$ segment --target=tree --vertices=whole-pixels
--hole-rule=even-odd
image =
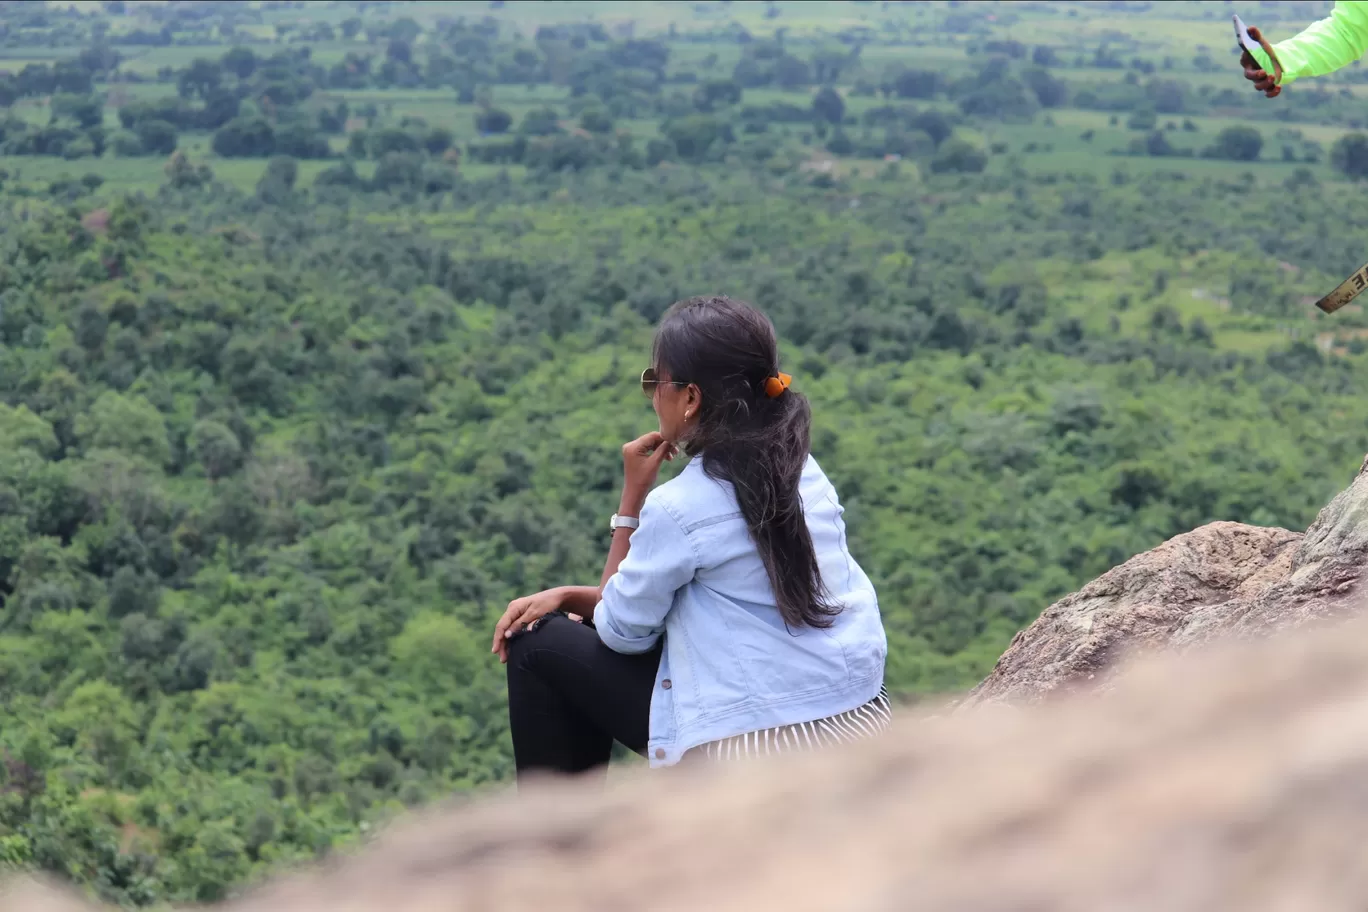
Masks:
[[[895,154],[905,157],[931,156],[937,147],[933,138],[923,130],[913,129],[904,130],[894,127],[886,130],[882,152],[886,154]]]
[[[81,684],[64,703],[54,722],[54,727],[63,732],[69,732],[75,748],[103,766],[109,781],[116,781],[137,745],[138,723],[136,711],[124,694],[108,681],[96,680]]]
[[[192,445],[210,479],[217,479],[237,469],[242,460],[242,445],[233,431],[217,421],[201,421],[194,426]],[[266,162],[264,174],[257,180],[256,193],[259,200],[273,204],[289,200],[295,181],[300,173],[300,164],[289,156],[279,155]]]
[[[473,680],[471,670],[477,666],[478,644],[467,628],[455,618],[424,611],[408,621],[401,632],[390,641],[390,651],[407,680],[420,690],[427,691],[433,688],[451,690],[470,686]]]
[[[90,95],[79,95],[64,93],[53,95],[50,104],[50,112],[51,120],[67,119],[73,121],[83,128],[89,128],[102,123],[104,115],[104,101],[102,97]]]
[[[843,99],[837,90],[830,86],[823,86],[815,95],[812,102],[812,109],[815,116],[828,123],[835,124],[840,124],[844,116],[845,107]]]
[[[784,54],[775,61],[774,68],[774,80],[781,88],[792,89],[800,88],[812,84],[811,68],[806,62],[790,54]]]
[[[832,135],[826,144],[826,149],[836,155],[848,155],[855,151],[855,146],[853,142],[845,132],[838,127],[834,130]]]
[[[452,145],[454,137],[451,131],[443,127],[434,127],[425,133],[421,143],[428,153],[435,156],[444,154]]]
[[[1174,114],[1183,113],[1186,108],[1186,90],[1185,85],[1182,81],[1167,79],[1156,79],[1151,81],[1146,88],[1146,94],[1152,99],[1156,112],[1163,114]]]
[[[240,80],[248,79],[255,72],[258,62],[256,55],[250,48],[242,47],[234,47],[223,55],[220,61],[222,69],[232,73]]]
[[[169,185],[177,189],[190,189],[205,186],[212,182],[213,176],[211,169],[206,165],[194,165],[182,151],[176,150],[170,157],[164,167],[164,171]]]
[[[100,38],[95,38],[94,43],[90,46],[84,49],[77,55],[77,59],[82,67],[92,74],[103,76],[116,69],[122,61],[122,56]]]
[[[528,110],[519,126],[518,133],[530,136],[548,136],[561,132],[559,124],[559,115],[554,109],[546,107]]]
[[[1030,121],[1038,104],[1034,96],[1020,80],[1008,77],[991,80],[972,89],[958,99],[958,105],[965,114],[1007,121]]]
[[[512,123],[512,117],[504,110],[490,107],[482,109],[475,116],[476,128],[483,134],[501,134],[507,132]]]
[[[346,127],[349,116],[349,110],[345,101],[339,101],[335,107],[325,107],[318,111],[317,120],[319,130],[327,134],[333,135],[342,134]]]
[[[58,446],[51,424],[22,404],[16,407],[0,404],[0,436],[10,449],[22,447],[29,448],[42,455],[51,455],[57,450]]]
[[[903,70],[897,73],[892,82],[893,91],[900,98],[928,99],[934,97],[940,86],[940,77],[935,71],[921,70],[913,70]]]
[[[1161,131],[1153,131],[1146,137],[1145,144],[1146,153],[1151,156],[1160,157],[1172,155],[1175,151],[1168,141],[1166,134]]]
[[[168,462],[171,454],[165,422],[160,413],[142,396],[127,396],[108,390],[97,398],[89,412],[78,419],[75,426],[76,436],[87,449],[111,449],[143,457],[158,467]]]
[[[242,446],[236,434],[221,422],[206,419],[196,423],[191,433],[190,445],[209,478],[216,479],[230,474],[241,467],[243,459]],[[270,161],[257,190],[259,196],[263,195],[262,186],[267,185],[266,195],[279,194],[288,194],[293,188],[297,174],[297,166],[293,159],[276,157]]]
[[[152,615],[156,612],[160,595],[160,588],[155,577],[150,577],[125,564],[115,572],[109,584],[109,615],[114,618],[123,618],[135,614]]]
[[[212,147],[215,153],[223,157],[267,157],[275,152],[275,133],[269,122],[258,116],[237,117],[215,132],[212,142]]]
[[[833,84],[837,82],[845,70],[857,61],[858,51],[854,54],[840,46],[827,46],[818,48],[812,55],[811,60],[814,80],[819,83],[826,84]]]
[[[931,136],[934,143],[938,146],[948,138],[953,133],[953,125],[950,119],[941,111],[929,110],[920,113],[911,118],[908,123],[909,128],[920,130]]]
[[[94,156],[102,153],[102,148],[98,149],[91,137],[87,135],[74,137],[68,140],[61,148],[63,158],[71,160]]]
[[[373,189],[386,192],[394,192],[402,190],[415,190],[422,182],[423,163],[420,156],[410,153],[388,153],[377,164],[371,183]]]
[[[1330,150],[1330,161],[1335,170],[1348,177],[1357,180],[1368,177],[1368,133],[1360,132],[1353,132],[1345,134],[1335,141]]]
[[[1067,99],[1068,89],[1067,83],[1055,77],[1045,69],[1041,67],[1026,68],[1023,74],[1023,80],[1036,97],[1042,108],[1053,108],[1062,106]]]
[[[694,90],[693,102],[696,109],[705,113],[711,112],[719,106],[728,106],[740,103],[742,96],[742,87],[732,79],[713,79],[703,83]]]
[[[699,114],[672,120],[663,125],[662,132],[673,146],[676,153],[680,158],[691,161],[703,161],[710,151],[715,145],[729,143],[734,139],[729,123],[715,116]]]
[[[419,137],[406,130],[395,128],[386,128],[369,131],[365,139],[366,151],[369,157],[377,160],[391,153],[409,153],[418,151],[420,147]]]
[[[1145,107],[1132,112],[1128,118],[1126,124],[1128,129],[1138,131],[1151,131],[1156,128],[1158,117],[1152,108]]]
[[[1221,130],[1217,135],[1213,144],[1204,151],[1205,157],[1237,161],[1252,161],[1258,159],[1263,143],[1262,135],[1256,128],[1242,125],[1232,125]]]
[[[389,40],[386,49],[386,56],[387,60],[406,65],[410,64],[412,60],[412,50],[408,41],[397,38]]]
[[[106,230],[109,238],[135,248],[141,248],[144,242],[144,233],[151,219],[151,214],[145,202],[137,196],[124,194],[110,208]]]
[[[333,154],[332,149],[326,137],[315,130],[311,125],[304,123],[293,123],[281,127],[274,132],[273,154],[295,158],[316,160],[330,158]]]
[[[585,108],[581,113],[580,120],[580,126],[591,133],[604,134],[612,132],[614,124],[612,116],[604,107],[598,105]]]
[[[988,156],[983,149],[971,142],[962,138],[955,137],[943,142],[931,162],[931,171],[939,173],[975,173],[983,171],[987,164]]]
[[[77,59],[67,59],[54,64],[51,71],[54,91],[83,95],[91,93],[93,89],[93,75]]]
[[[144,154],[169,154],[174,151],[177,145],[178,135],[175,127],[166,121],[158,120],[143,120],[138,122],[134,131]]]
[[[180,72],[177,78],[177,90],[182,98],[205,98],[222,83],[222,69],[219,63],[205,58],[196,58],[188,67]]]

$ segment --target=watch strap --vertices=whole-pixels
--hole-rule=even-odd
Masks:
[[[635,530],[639,527],[639,520],[637,517],[625,516],[614,513],[610,520],[610,531],[615,532],[620,528],[627,528]]]

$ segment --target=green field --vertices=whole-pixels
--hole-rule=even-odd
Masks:
[[[424,29],[461,17],[490,21],[529,42],[538,28],[594,21],[616,37],[652,38],[674,31],[687,39],[672,44],[668,77],[711,78],[729,73],[743,57],[745,46],[729,39],[700,40],[698,34],[741,28],[760,39],[779,30],[799,48],[852,54],[855,61],[836,83],[855,119],[890,99],[855,95],[851,89],[859,80],[878,82],[892,68],[925,68],[955,80],[983,61],[982,45],[996,40],[1051,47],[1067,67],[1057,72],[1073,92],[1122,79],[1126,72],[1089,65],[1087,61],[1096,47],[1109,47],[1121,57],[1166,61],[1155,77],[1180,81],[1192,93],[1243,89],[1237,70],[1229,64],[1227,12],[1216,3],[1167,2],[1141,15],[1109,13],[1087,3],[975,4],[972,28],[945,32],[946,19],[967,13],[943,3],[577,2],[559,3],[420,2],[404,4],[404,14]],[[1125,154],[1142,133],[1127,129],[1124,111],[1114,125],[1112,113],[1064,108],[1037,112],[1030,123],[967,123],[961,131],[1007,151],[989,170],[1020,167],[1032,172],[1074,170],[1105,176],[1118,167],[1133,172],[1183,170],[1194,175],[1218,175],[1228,166],[1205,159],[1174,161]],[[350,53],[377,54],[365,31],[351,39],[300,41],[294,34],[324,23],[336,29],[352,17],[369,29],[382,20],[369,13],[354,17],[345,4],[312,4],[302,10],[250,3],[254,18],[237,28],[261,52],[307,49],[316,63],[328,68]],[[459,144],[479,139],[475,124],[481,105],[459,102],[451,88],[397,88],[321,90],[310,104],[375,105],[388,122],[411,116],[450,130]],[[1198,152],[1224,127],[1254,123],[1269,132],[1260,160],[1241,169],[1274,183],[1306,165],[1322,181],[1337,179],[1323,154],[1317,162],[1284,162],[1275,118],[1286,112],[1271,104],[1239,113],[1194,109],[1158,117],[1172,131],[1186,120],[1199,128],[1196,133],[1172,132],[1175,145]],[[552,83],[529,85],[486,85],[482,101],[506,110],[516,124],[530,112],[549,105],[572,127],[575,100],[569,87]],[[166,47],[125,47],[119,71],[154,80],[158,71],[221,55],[228,43],[193,43]],[[110,152],[99,160],[80,163],[82,173],[98,173],[120,187],[156,181],[160,163],[120,161]],[[204,136],[184,135],[180,146],[236,183],[252,183],[265,163],[219,162]],[[1289,125],[1326,150],[1352,127],[1339,112]],[[1308,6],[1264,7],[1265,25],[1274,36],[1295,31],[1308,22]],[[813,89],[801,86],[788,89],[746,89],[743,104],[807,104]],[[59,60],[75,49],[0,48],[0,67]],[[172,96],[176,86],[153,81],[118,87],[121,103]],[[113,20],[112,35],[154,26],[147,5],[132,3],[128,14]],[[620,117],[615,126],[643,142],[661,136],[658,120]],[[33,156],[29,173],[43,178],[79,167],[52,156]],[[38,125],[49,118],[44,98],[15,104],[12,115]],[[1333,77],[1326,83],[1346,99],[1368,101],[1368,85]],[[1218,73],[1194,68],[1193,58],[1204,53],[1228,64]],[[854,48],[837,40],[845,29],[871,28]],[[688,97],[692,84],[666,84],[662,91]],[[861,173],[858,160],[840,164],[841,173]],[[106,128],[119,128],[115,109],[106,109]],[[345,137],[330,140],[335,152],[345,151]]]

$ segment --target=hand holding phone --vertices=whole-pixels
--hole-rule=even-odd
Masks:
[[[1277,97],[1281,91],[1280,83],[1283,73],[1283,69],[1274,51],[1257,27],[1246,27],[1238,15],[1234,15],[1233,20],[1238,44],[1242,51],[1241,62],[1246,79],[1254,83],[1256,89],[1262,92],[1269,98]],[[1274,68],[1274,73],[1271,77],[1257,61],[1252,52],[1260,49],[1265,52]]]

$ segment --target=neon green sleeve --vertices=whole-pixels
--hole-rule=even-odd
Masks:
[[[1272,45],[1284,69],[1284,75],[1279,84],[1286,85],[1298,78],[1326,75],[1348,65],[1363,56],[1368,47],[1368,0],[1337,0],[1330,16],[1314,23],[1295,36]],[[1274,70],[1267,54],[1260,49],[1251,53],[1267,73],[1272,74]]]

